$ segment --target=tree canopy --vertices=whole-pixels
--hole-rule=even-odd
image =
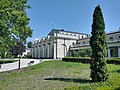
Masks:
[[[32,42],[30,40],[27,44],[28,49],[29,48],[32,48]]]
[[[26,40],[27,38],[32,36],[32,31],[30,27],[28,26],[29,22],[30,19],[28,17],[26,11],[27,8],[31,8],[29,7],[31,6],[27,5],[27,0],[0,0],[0,45],[1,49],[0,50],[0,55],[5,49],[6,53],[9,48],[9,46],[14,45],[12,46],[17,45],[16,41],[17,39],[21,39],[25,44],[26,42]]]

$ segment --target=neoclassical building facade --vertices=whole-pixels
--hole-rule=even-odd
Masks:
[[[70,56],[70,46],[74,45],[75,44],[77,43],[75,42],[81,38],[85,38],[90,36],[88,34],[73,32],[61,30],[56,29],[52,29],[54,30],[50,31],[48,35],[46,36],[48,37],[43,38],[33,41],[32,50],[32,57],[35,58],[50,58],[59,59],[66,56]]]
[[[62,30],[55,29],[51,30],[48,34],[47,37],[46,37],[39,39],[33,41],[32,44],[33,42],[32,49],[32,57],[35,58],[47,58],[56,59],[60,59],[66,56],[71,56],[71,51],[74,50],[79,50],[83,49],[90,48],[90,44],[89,43],[90,39],[90,35],[88,34],[81,33],[68,31]],[[120,57],[120,28],[119,30],[105,34],[107,35],[108,51],[108,57]]]

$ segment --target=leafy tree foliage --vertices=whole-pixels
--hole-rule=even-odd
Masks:
[[[19,40],[17,40],[16,43],[16,45],[10,47],[10,51],[12,55],[12,56],[17,57],[19,56],[17,55],[22,55],[22,52],[25,52],[25,46],[23,42]]]
[[[104,29],[105,29],[105,25],[104,20],[100,6],[98,5],[95,9],[93,14],[93,18],[92,31],[91,33],[92,35],[90,39],[90,45],[92,49],[91,65],[90,67],[91,71],[91,73],[90,77],[91,77],[93,82],[101,82],[105,81],[108,77],[107,69],[106,67],[106,63],[104,59],[105,56],[106,58],[107,52],[107,48],[106,35]]]
[[[74,57],[90,57],[92,52],[91,48],[86,48],[88,49],[82,49],[77,51],[73,50],[71,53],[71,56]]]
[[[73,50],[72,52],[71,50],[71,56],[74,57],[78,57],[78,51]]]
[[[30,48],[32,48],[32,42],[31,41],[27,43],[27,47]]]
[[[32,31],[28,25],[29,24],[29,20],[30,20],[27,15],[26,13],[26,9],[31,7],[28,5],[27,4],[27,0],[0,0],[0,48],[1,46],[0,51],[0,56],[2,52],[3,54],[3,51],[7,52],[9,48],[9,46],[13,45],[13,47],[16,43],[16,40],[19,39],[20,39],[25,43],[27,38],[32,36]]]

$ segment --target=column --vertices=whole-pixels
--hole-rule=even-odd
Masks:
[[[52,58],[52,52],[53,54],[52,49],[52,44],[49,44],[49,58]]]
[[[32,59],[34,56],[34,47],[32,47]]]
[[[36,51],[37,53],[36,49],[36,45],[35,48],[35,59],[36,57]]]
[[[120,47],[118,47],[118,57],[120,57]]]
[[[47,44],[45,44],[45,58],[47,58]]]
[[[41,45],[41,51],[40,49],[41,53],[40,57],[43,58],[43,45]]]
[[[33,58],[35,58],[35,46],[33,49]]]
[[[36,58],[38,58],[38,46],[36,46]]]
[[[38,44],[38,58],[40,58],[40,46]]]
[[[46,45],[44,45],[44,58],[46,58]]]
[[[47,44],[47,58],[49,58],[49,44]]]
[[[38,49],[36,45],[36,59],[38,56]]]
[[[42,46],[41,44],[40,51],[40,58],[42,58]]]
[[[56,59],[56,45],[57,44],[53,43],[53,58]]]
[[[45,48],[44,44],[42,50],[43,54],[42,52],[42,58],[46,57],[45,56],[44,54],[45,50]]]
[[[39,59],[41,56],[41,46],[39,44]]]
[[[110,48],[109,46],[108,48],[108,57],[110,58],[111,57]]]

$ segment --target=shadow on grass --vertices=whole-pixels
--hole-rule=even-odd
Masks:
[[[91,81],[90,80],[82,79],[77,79],[73,78],[75,79],[69,78],[44,78],[44,80],[56,80],[61,81],[68,82],[81,83],[90,83]]]

